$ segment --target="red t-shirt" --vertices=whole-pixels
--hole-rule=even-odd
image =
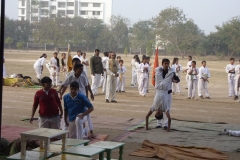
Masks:
[[[39,104],[39,115],[43,117],[50,117],[59,115],[59,105],[61,105],[61,102],[59,98],[58,94],[56,90],[51,88],[48,92],[48,94],[47,95],[43,89],[42,89],[36,92],[34,99],[34,103],[33,105],[34,107],[38,107]]]

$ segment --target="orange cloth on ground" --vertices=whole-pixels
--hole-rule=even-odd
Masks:
[[[144,140],[142,147],[142,148],[130,154],[132,156],[137,156],[151,158],[157,157],[164,160],[208,160],[206,159],[213,160],[226,160],[228,159],[227,155],[214,149],[210,148],[202,147],[188,146],[177,146],[165,144],[157,144],[153,143],[148,140]]]

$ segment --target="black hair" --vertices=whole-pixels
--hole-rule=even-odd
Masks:
[[[150,60],[150,57],[149,56],[145,57],[149,60]]]
[[[109,52],[108,54],[108,52],[104,52],[104,56],[107,57],[108,57]]]
[[[196,66],[196,61],[192,61],[192,64],[193,62]]]
[[[82,64],[78,63],[74,65],[74,70],[79,69],[77,68],[82,68],[84,66]]]
[[[45,52],[44,54],[41,54],[43,55],[39,57],[41,58],[46,56]]]
[[[44,83],[51,83],[52,82],[51,78],[50,78],[46,76],[47,77],[43,77],[41,80],[42,85]]]
[[[79,89],[79,83],[75,81],[70,83],[70,88],[75,88]]]
[[[176,62],[178,59],[176,56],[173,60],[172,65],[176,64]]]
[[[145,56],[143,56],[142,59],[142,61],[148,58]]]
[[[61,60],[62,67],[63,66],[65,66],[63,57]],[[62,53],[61,55],[64,56],[62,55],[66,55],[66,53]]]
[[[163,119],[163,114],[159,114],[161,115],[155,115],[155,117],[158,121],[159,120]]]
[[[100,50],[99,49],[95,49],[95,52],[98,52],[96,51],[100,52]]]
[[[124,61],[122,60],[120,60],[119,63],[124,63]]]
[[[230,62],[232,60],[236,60],[234,58],[230,58]]]
[[[192,59],[192,56],[189,55],[188,57]]]
[[[134,55],[133,59],[137,58],[138,56],[139,55]]]
[[[203,62],[202,60],[202,64],[205,62],[206,63],[205,59]]]
[[[60,67],[59,58],[57,57],[55,58],[57,62],[57,67]],[[58,55],[58,53],[56,52],[52,53]]]
[[[138,56],[137,55],[136,60],[140,65],[140,60]]]
[[[163,58],[162,61],[162,65],[165,61],[166,62],[170,63],[170,60],[166,58]]]
[[[119,58],[121,58],[121,56],[117,56],[117,60]]]
[[[81,50],[78,50],[77,53],[81,53]]]
[[[85,51],[84,53],[83,51],[82,55],[85,54],[86,55]]]
[[[76,62],[80,62],[81,61],[77,58],[73,58],[72,60],[72,64]]]

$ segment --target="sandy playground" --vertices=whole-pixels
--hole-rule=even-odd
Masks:
[[[146,115],[152,103],[154,96],[154,87],[150,84],[149,93],[144,97],[140,97],[136,88],[130,88],[131,78],[131,69],[130,62],[132,59],[133,55],[126,56],[122,54],[121,56],[127,69],[126,80],[126,93],[117,93],[116,98],[118,104],[108,103],[105,102],[105,96],[102,94],[95,96],[95,100],[92,102],[95,108],[92,114],[93,123],[96,134],[100,133],[109,135],[108,140],[112,140],[121,141],[126,143],[124,150],[124,160],[146,159],[148,158],[142,158],[129,156],[130,153],[141,147],[141,143],[146,139],[150,140],[155,143],[164,143],[176,145],[195,146],[202,146],[214,148],[220,151],[226,152],[230,159],[239,159],[240,154],[235,151],[240,148],[240,137],[219,136],[218,133],[225,128],[235,130],[240,130],[240,104],[228,97],[227,76],[225,72],[225,67],[229,62],[227,58],[224,60],[216,60],[212,57],[193,57],[197,62],[197,67],[199,68],[202,60],[207,60],[207,65],[211,72],[211,76],[209,86],[210,99],[186,100],[187,94],[185,76],[184,72],[181,77],[181,90],[183,95],[173,95],[171,114],[172,119],[172,127],[173,131],[169,133],[162,129],[154,129],[157,120],[152,120],[150,123],[151,130],[147,131],[142,127],[135,129],[143,123]],[[38,89],[31,88],[13,87],[4,86],[3,91],[3,125],[37,128],[37,121],[33,125],[28,122],[19,121],[30,117],[34,94]],[[6,61],[5,65],[7,74],[20,73],[26,76],[31,76],[34,80],[36,76],[33,67],[34,62],[38,59],[43,52],[37,51],[12,51],[6,50],[5,55]],[[187,61],[187,56],[184,60],[179,56],[179,62],[185,69]],[[45,66],[43,73],[44,76],[49,76],[49,73]],[[53,52],[47,52],[48,57],[45,63],[49,61]],[[159,62],[165,56],[159,55]],[[117,155],[119,151],[114,151],[113,157]],[[92,54],[87,53],[88,60]],[[150,60],[153,63],[154,56]],[[172,61],[173,57],[167,57]],[[65,77],[61,75],[61,81]],[[90,82],[90,71],[88,74]],[[98,91],[101,92],[101,87]],[[35,117],[39,116],[36,113]]]

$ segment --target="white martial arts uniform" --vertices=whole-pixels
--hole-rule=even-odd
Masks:
[[[176,75],[177,76],[178,76],[180,80],[181,76],[182,67],[181,64],[174,64],[173,66],[172,64],[172,69],[175,71]],[[178,93],[182,92],[181,91],[180,86],[180,82],[178,83],[172,83],[172,92],[175,93],[177,92]]]
[[[132,78],[131,83],[134,87],[136,85],[137,81],[137,72],[136,74],[137,70],[136,72],[136,65],[135,64],[136,62],[134,58],[131,62],[132,72]]]
[[[149,83],[148,79],[149,67],[149,66],[146,62],[145,64],[141,63],[139,67],[139,74],[140,72],[139,77],[139,85],[138,90],[139,88],[139,94],[143,96],[145,96],[147,91],[147,83]],[[147,71],[143,69],[146,68],[147,68]]]
[[[117,91],[125,91],[125,84],[126,76],[125,75],[126,71],[126,67],[124,66],[121,67],[120,65],[119,70],[119,80],[117,88]]]
[[[53,57],[50,59],[50,67],[51,73],[52,77],[51,75],[53,85],[56,86],[58,85],[59,79],[59,71],[60,69],[57,63],[57,59]]]
[[[80,60],[81,63],[83,58],[82,56],[75,55],[75,57],[74,55],[72,59],[77,58]]]
[[[103,70],[104,69],[105,69],[103,75],[102,77],[101,75],[101,79],[100,86],[102,86],[102,93],[106,94],[105,93],[106,91],[107,77],[106,64],[109,59],[108,57],[102,57]]]
[[[106,92],[106,96],[104,97],[110,101],[114,101],[115,99],[116,91],[117,81],[117,77],[115,76],[119,71],[119,64],[117,60],[114,60],[115,62],[116,63],[112,62],[109,61],[113,61],[113,59],[109,59],[106,64],[106,68],[108,76],[107,77]],[[113,63],[113,67],[111,69],[111,63]],[[115,71],[112,70],[114,69]]]
[[[240,64],[236,66],[235,69],[235,87],[234,85],[235,93],[238,97],[239,95],[239,86],[238,82],[240,77]]]
[[[235,68],[236,67],[233,63],[233,65],[229,64],[226,66],[226,72],[228,75],[228,82],[229,96],[232,97],[230,96],[235,96],[238,94],[236,93],[235,92],[235,71],[231,73],[229,73],[230,70]]]
[[[199,68],[199,72],[198,79],[199,77],[198,84],[198,96],[202,96],[203,94],[202,95],[202,90],[204,90],[206,98],[207,97],[209,97],[208,86],[208,81],[204,81],[203,79],[207,79],[210,78],[210,72],[208,68],[207,67],[203,67],[203,66]]]
[[[88,73],[88,68],[86,67],[89,67],[85,64],[83,64],[83,72],[84,70],[87,76]],[[81,62],[83,62],[87,63],[89,60],[87,58],[85,59],[84,60],[83,57]]]
[[[64,75],[66,76],[68,71],[67,64],[67,59],[66,57],[63,61],[64,62],[64,66],[63,64],[61,70]],[[62,65],[62,60],[61,59],[61,63]]]
[[[149,81],[150,77],[149,79],[151,71],[151,66],[149,65],[148,73],[148,77],[147,88],[147,92],[149,89]]]
[[[35,70],[37,75],[37,79],[39,79],[40,81],[42,73],[42,68],[44,64],[45,60],[45,58],[43,57],[41,58],[40,58],[35,62],[33,67],[34,67]]]
[[[191,67],[192,63],[191,65],[192,61],[189,61],[187,64],[187,70]],[[186,75],[186,81],[188,85],[189,79],[190,78],[188,72]]]
[[[240,131],[238,131],[228,130],[230,136],[233,136],[240,137]]]
[[[6,76],[6,71],[4,63],[3,64],[3,78],[7,77]],[[3,57],[4,62],[5,61],[5,57]]]
[[[197,84],[198,80],[198,76],[196,76],[200,73],[199,72],[198,68],[195,68],[195,69],[192,73],[193,74],[189,75],[188,90],[188,97],[192,98],[196,98]],[[187,72],[187,73],[191,73],[190,72],[191,71],[194,69],[191,67],[190,67]]]
[[[171,94],[168,92],[171,90],[172,86],[172,80],[174,75],[174,71],[171,67],[168,71],[168,72],[165,76],[165,78],[163,78],[163,68],[162,66],[155,68],[155,85],[156,93],[154,99],[153,106],[152,104],[151,111],[153,112],[159,109],[162,110],[163,114],[163,119],[157,121],[157,126],[167,126],[168,128],[168,119],[166,115],[166,112],[170,112],[172,100]]]

